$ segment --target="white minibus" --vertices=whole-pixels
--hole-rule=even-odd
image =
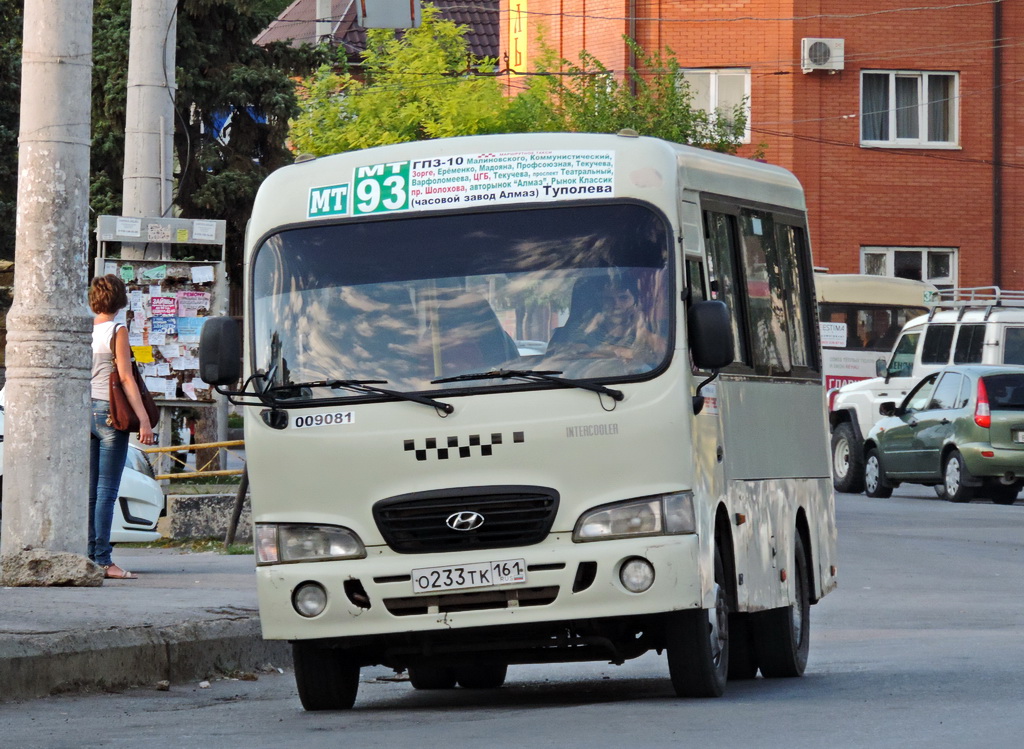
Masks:
[[[670,680],[677,696],[719,697],[728,679],[799,676],[807,666],[811,607],[836,586],[836,534],[825,406],[804,195],[797,180],[782,168],[623,132],[617,135],[535,134],[477,136],[401,144],[324,157],[279,169],[259,188],[246,238],[244,332],[228,317],[207,320],[201,344],[201,377],[249,409],[244,420],[263,637],[292,642],[298,694],[306,710],[349,709],[356,700],[360,667],[381,664],[407,673],[415,689],[497,688],[512,664],[628,660],[652,650],[666,653]]]
[[[907,279],[867,275],[815,273],[815,284],[818,302],[824,376],[826,389],[831,390],[852,382],[877,377],[877,361],[888,357],[902,328],[907,321],[928,312],[939,300],[939,290],[931,283]]]

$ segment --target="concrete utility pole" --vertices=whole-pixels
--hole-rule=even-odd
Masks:
[[[90,402],[89,398],[91,317],[86,307],[92,50],[92,0],[25,0],[24,17],[20,143],[18,173],[15,291],[8,322],[3,515],[0,574],[5,585],[100,585],[103,572],[86,558]]]
[[[164,216],[172,203],[174,115],[177,0],[133,0],[132,4],[127,89],[125,157],[123,187],[123,215],[145,217]],[[145,245],[126,245],[122,246],[122,257],[136,259],[146,258]],[[167,258],[169,251],[168,245],[150,245],[148,257],[154,259]]]
[[[332,17],[332,0],[317,0],[316,5],[316,15],[315,30],[316,38],[315,43],[319,44],[329,42],[334,25],[334,21]]]

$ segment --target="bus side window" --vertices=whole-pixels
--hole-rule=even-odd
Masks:
[[[804,228],[777,222],[775,236],[782,278],[782,302],[788,325],[790,340],[790,351],[793,366],[802,367],[814,367],[811,351],[813,313],[810,308],[809,295],[804,292],[808,287],[805,280],[800,273],[800,260],[807,256]]]
[[[705,280],[703,263],[699,259],[689,258],[686,261],[687,276],[686,281],[688,293],[688,303],[707,300],[708,296],[705,292]]]
[[[746,284],[745,288],[753,367],[757,373],[776,376],[790,374],[793,364],[790,324],[786,314],[784,265],[776,241],[773,216],[763,211],[742,209],[740,219],[742,250],[741,256]]]
[[[747,343],[747,338],[741,326],[744,311],[740,301],[739,286],[742,280],[737,268],[738,242],[737,223],[734,215],[705,210],[704,214],[710,298],[719,300],[725,303],[730,313],[735,345],[735,362],[750,364]]]

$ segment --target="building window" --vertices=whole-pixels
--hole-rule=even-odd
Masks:
[[[861,98],[861,144],[869,146],[928,147],[953,147],[957,146],[958,118],[958,79],[956,73],[902,72],[863,72]]]
[[[861,247],[861,272],[870,275],[904,278],[929,282],[940,288],[952,288],[956,287],[957,259],[957,250],[953,248],[881,247]]]
[[[681,77],[688,84],[693,97],[691,104],[694,109],[706,112],[715,120],[720,118],[727,122],[733,122],[737,115],[743,116],[745,127],[741,142],[750,143],[750,69],[724,68],[722,69],[686,69],[681,71]]]

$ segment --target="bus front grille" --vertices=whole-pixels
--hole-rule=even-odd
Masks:
[[[516,547],[541,543],[549,532],[557,512],[558,496],[556,492],[535,487],[516,487],[500,492],[489,486],[487,491],[461,489],[445,492],[427,492],[395,497],[378,502],[373,509],[376,524],[388,546],[398,553],[431,553]]]

